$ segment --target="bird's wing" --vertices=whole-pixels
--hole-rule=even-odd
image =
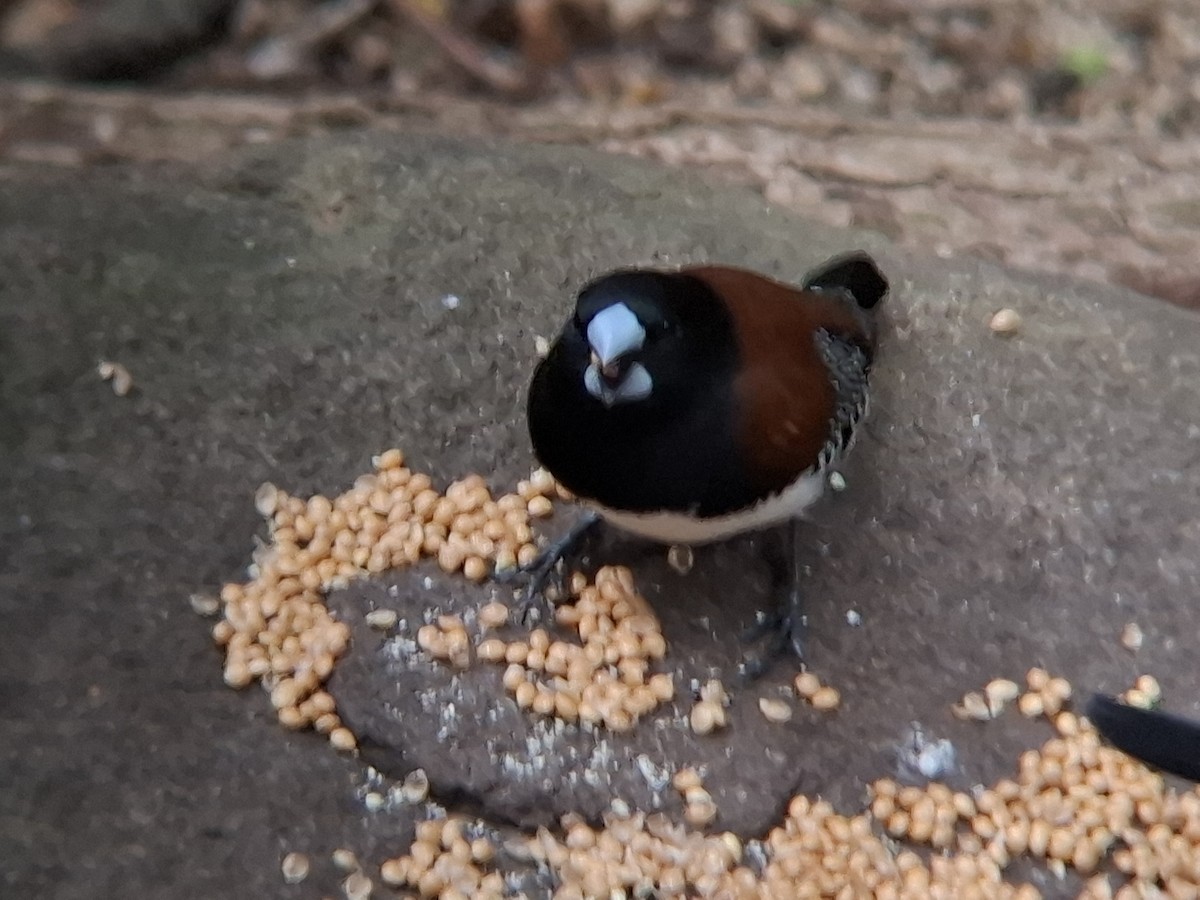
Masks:
[[[814,338],[818,351],[828,370],[834,386],[836,400],[834,417],[830,424],[830,433],[821,453],[820,468],[829,465],[852,447],[856,427],[867,411],[869,403],[868,380],[870,361],[861,345],[820,328]]]

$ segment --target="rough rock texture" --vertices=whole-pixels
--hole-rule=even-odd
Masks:
[[[445,95],[408,95],[381,106],[360,94],[328,96],[148,95],[142,91],[92,90],[29,82],[0,93],[0,158],[82,166],[98,161],[203,160],[226,148],[355,126],[409,133],[427,131],[575,145],[637,155],[703,171],[705,176],[754,185],[770,202],[835,227],[851,226],[879,231],[905,250],[955,259],[972,258],[1125,286],[1191,308],[1200,307],[1200,274],[1195,263],[1200,217],[1192,186],[1200,179],[1200,149],[1190,137],[1139,134],[1122,125],[940,119],[901,121],[794,104],[739,105],[707,95],[702,87],[662,104],[640,107],[558,102],[515,106]]]
[[[373,858],[398,849],[411,824],[403,810],[367,815],[356,797],[362,766],[334,755],[320,738],[278,729],[261,695],[239,697],[220,686],[218,658],[186,597],[236,575],[249,556],[255,486],[268,479],[297,492],[340,490],[384,446],[399,445],[441,481],[478,469],[503,488],[530,465],[519,408],[537,334],[551,335],[576,284],[614,263],[724,259],[792,278],[830,253],[856,244],[878,252],[895,285],[872,422],[845,470],[849,490],[831,499],[810,530],[811,666],[844,694],[842,712],[766,727],[753,701],[786,678],[786,663],[756,689],[735,692],[732,729],[703,742],[667,723],[610,743],[614,757],[643,752],[658,766],[708,761],[724,825],[756,830],[794,787],[855,807],[865,779],[896,771],[895,748],[913,722],[958,746],[957,785],[997,776],[1048,729],[1013,717],[985,726],[956,722],[947,708],[963,691],[1041,663],[1087,688],[1120,689],[1140,670],[1158,675],[1173,710],[1200,713],[1200,685],[1188,636],[1198,632],[1200,517],[1200,320],[1120,290],[899,257],[876,239],[803,223],[745,192],[582,151],[387,136],[289,144],[188,170],[57,172],[16,165],[0,169],[0,629],[5,674],[0,684],[0,885],[15,896],[281,896],[278,858],[292,848],[319,855],[346,844]],[[568,791],[535,778],[505,781],[485,742],[501,738],[523,753],[521,740],[460,714],[440,741],[445,701],[499,709],[506,728],[538,730],[504,705],[489,666],[469,671],[454,688],[434,665],[396,666],[358,617],[371,605],[395,605],[411,623],[428,606],[477,605],[491,590],[448,584],[422,568],[331,596],[358,638],[332,685],[372,758],[400,772],[424,764],[443,797],[472,799],[500,817],[528,821],[535,806],[603,803],[603,792],[582,775]],[[628,543],[599,544],[593,562],[628,561],[664,619],[673,668],[726,674],[739,652],[730,630],[768,601],[760,555],[750,541],[701,553],[686,579]],[[558,742],[580,756],[545,763],[566,784],[596,752],[593,737],[566,733]],[[133,373],[135,392],[120,398],[94,374],[97,358],[119,360]],[[1017,307],[1026,323],[1015,339],[993,337],[985,322],[999,306]],[[625,800],[645,800],[643,776],[592,765]],[[1120,648],[1116,635],[1132,619],[1147,633],[1137,658]],[[323,862],[311,880],[332,894],[335,873]]]
[[[390,772],[424,765],[444,792],[464,793],[491,815],[525,824],[549,822],[570,809],[597,815],[614,795],[646,808],[679,806],[671,790],[655,793],[636,761],[645,756],[656,770],[702,764],[716,790],[721,826],[751,834],[765,829],[793,787],[856,803],[865,780],[893,768],[889,757],[912,721],[960,746],[960,785],[1000,777],[1035,726],[984,729],[952,720],[948,707],[964,691],[1039,663],[1085,686],[1116,688],[1134,666],[1115,640],[1124,622],[1137,618],[1161,629],[1145,661],[1186,697],[1195,686],[1171,624],[1189,620],[1200,567],[1186,547],[1198,528],[1200,402],[1189,386],[1200,373],[1194,319],[1149,303],[1120,306],[1111,292],[1059,283],[1013,283],[986,268],[950,273],[920,269],[886,257],[896,286],[869,433],[845,468],[850,490],[830,501],[811,530],[811,666],[845,693],[845,709],[833,719],[805,712],[786,727],[768,726],[757,710],[757,696],[773,695],[790,670],[736,695],[733,728],[722,738],[697,739],[682,724],[685,702],[628,738],[593,737],[570,728],[549,732],[499,697],[494,666],[456,678],[439,666],[396,659],[386,650],[348,660],[334,685],[346,715],[367,742],[401,748],[400,758],[368,753]],[[618,261],[643,258],[644,242],[621,221],[661,222],[651,244],[671,263],[704,257],[750,263],[791,278],[852,238],[836,233],[798,243],[782,219],[750,249],[743,222],[774,217],[749,199],[714,210],[706,193],[680,189],[659,197],[619,175],[571,228],[581,259],[558,252],[562,215],[553,202],[543,222],[523,221],[521,242],[543,249],[538,265],[512,275],[517,304],[549,300],[550,311],[589,272]],[[742,651],[735,636],[772,599],[759,540],[700,552],[696,571],[682,579],[661,558],[619,547],[592,555],[595,562],[628,561],[665,623],[678,685],[715,673],[731,683]],[[395,601],[378,585],[361,586],[333,601],[354,620],[372,606],[394,606],[407,619],[411,639],[432,596],[417,573],[396,578]],[[548,175],[507,173],[482,179],[477,206],[453,213],[465,228],[496,213],[494,195],[546,197]],[[1020,310],[1026,322],[1016,339],[997,338],[986,326],[991,313],[1006,305]],[[477,608],[492,591],[433,588],[441,611]],[[532,310],[514,319],[550,334],[560,313]],[[413,183],[419,207],[449,208],[450,196]],[[478,362],[483,423],[492,378]],[[338,179],[349,196],[358,192],[353,169]],[[517,391],[533,362],[516,358]],[[592,180],[611,170],[591,167],[573,177]],[[698,224],[683,224],[689,207],[703,211]],[[360,650],[380,643],[359,629]],[[863,615],[862,628],[846,624],[851,609]],[[453,270],[476,263],[468,249]],[[504,257],[491,257],[498,270],[511,271]]]

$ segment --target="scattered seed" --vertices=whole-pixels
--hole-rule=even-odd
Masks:
[[[1150,675],[1142,675],[1135,681],[1135,688],[1147,696],[1153,703],[1157,703],[1162,697],[1162,689],[1157,679]]]
[[[1046,670],[1039,667],[1035,667],[1028,670],[1026,676],[1026,680],[1029,691],[1034,692],[1041,692],[1046,688],[1050,681],[1050,677]]]
[[[700,775],[695,769],[689,768],[685,768],[677,771],[672,778],[672,786],[683,794],[689,789],[703,786]]]
[[[534,518],[545,518],[552,514],[553,510],[553,502],[546,497],[538,495],[531,498],[528,502],[528,511],[530,516]]]
[[[207,594],[191,594],[189,600],[192,610],[199,615],[208,617],[216,615],[220,609],[220,602],[218,598]]]
[[[383,794],[373,791],[365,793],[364,800],[364,806],[370,812],[377,812],[381,810],[386,803],[386,799]]]
[[[133,377],[122,363],[102,361],[98,364],[97,371],[102,380],[110,381],[115,395],[123,397],[129,394],[133,386]]]
[[[418,768],[411,771],[403,781],[400,792],[401,798],[405,803],[412,804],[423,802],[428,795],[430,785],[425,769]]]
[[[730,701],[727,693],[723,685],[719,680],[714,679],[707,682],[700,690],[700,697],[702,701],[713,703],[723,707],[728,706]]]
[[[996,678],[992,680],[985,686],[984,691],[988,707],[994,716],[999,714],[1007,704],[1017,700],[1021,692],[1018,683],[1009,679]]]
[[[1006,335],[1014,334],[1021,328],[1022,320],[1017,311],[1011,308],[1002,308],[993,315],[989,322],[989,327],[995,334]]]
[[[1072,687],[1070,683],[1067,679],[1060,677],[1054,677],[1046,684],[1045,693],[1063,703],[1072,696]]]
[[[356,854],[351,850],[344,848],[334,849],[331,855],[331,859],[335,867],[343,872],[353,872],[359,870],[359,863]]]
[[[395,610],[387,609],[378,609],[370,611],[365,618],[367,625],[373,629],[385,631],[394,627],[398,620],[398,615]]]
[[[822,687],[819,679],[813,672],[802,672],[795,677],[794,686],[797,693],[802,697],[809,699]]]
[[[283,859],[281,865],[281,871],[284,881],[289,884],[296,884],[304,881],[309,874],[310,864],[307,856],[297,852],[290,852]]]
[[[1029,692],[1024,694],[1019,698],[1018,705],[1019,710],[1023,716],[1030,718],[1035,718],[1042,715],[1045,711],[1045,704],[1043,696],[1038,693]]]
[[[769,721],[776,723],[788,722],[792,717],[792,709],[784,700],[772,698],[760,698],[758,704],[761,714]]]
[[[988,720],[994,717],[985,698],[977,692],[968,692],[952,710],[956,717],[980,721]]]
[[[1122,696],[1122,698],[1126,704],[1143,709],[1152,709],[1155,704],[1154,700],[1147,694],[1143,691],[1134,688],[1125,692]]]
[[[680,575],[685,575],[692,570],[694,562],[694,556],[692,548],[688,545],[672,545],[668,551],[667,557],[668,563],[675,572]]]
[[[343,893],[347,900],[366,900],[371,896],[373,889],[373,884],[370,878],[361,872],[353,872],[343,881],[342,886]]]
[[[1121,633],[1120,642],[1125,648],[1131,652],[1137,652],[1142,647],[1144,640],[1144,635],[1139,625],[1135,622],[1130,622],[1125,625]]]
[[[498,639],[489,639],[480,643],[477,647],[476,651],[479,658],[489,662],[499,662],[505,660],[506,646],[504,642]]]
[[[382,470],[398,469],[402,467],[404,463],[404,457],[402,451],[396,448],[392,448],[387,450],[383,453],[373,458],[372,463],[377,470]]]
[[[810,701],[811,705],[816,709],[823,711],[832,711],[837,709],[840,705],[840,694],[835,688],[828,686],[822,686],[811,696]]]
[[[475,582],[482,582],[487,576],[489,571],[489,567],[486,561],[478,556],[470,556],[465,561],[463,565],[463,574],[469,580]]]
[[[498,628],[508,623],[509,609],[504,603],[494,601],[487,604],[479,611],[478,618],[480,625],[487,629]]]
[[[694,733],[701,735],[709,734],[721,726],[721,721],[724,717],[723,712],[717,704],[710,701],[700,701],[693,706],[689,716],[690,727]]]

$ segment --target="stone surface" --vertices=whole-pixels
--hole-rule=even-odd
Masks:
[[[615,263],[719,259],[790,277],[851,244],[875,250],[895,283],[872,420],[844,471],[849,488],[826,503],[809,533],[810,664],[844,694],[841,712],[767,727],[756,705],[790,674],[785,663],[753,690],[736,690],[730,731],[702,741],[667,723],[610,743],[616,761],[644,752],[657,767],[707,760],[725,828],[761,829],[793,788],[823,794],[847,810],[860,804],[865,779],[896,772],[895,749],[913,723],[958,747],[957,785],[997,777],[1049,729],[1011,716],[987,726],[953,720],[948,706],[966,690],[1041,663],[1085,688],[1119,689],[1141,670],[1158,676],[1171,709],[1197,715],[1200,693],[1189,636],[1198,632],[1200,504],[1200,321],[1182,311],[1114,289],[903,257],[874,238],[801,222],[743,191],[584,151],[364,135],[263,149],[192,169],[57,171],[9,164],[0,170],[0,449],[0,612],[5,676],[0,681],[0,885],[15,896],[91,897],[124,891],[150,897],[282,896],[279,860],[290,849],[321,857],[342,844],[375,861],[403,845],[411,812],[366,813],[357,797],[363,765],[335,755],[319,737],[280,730],[260,693],[239,697],[221,686],[218,656],[186,598],[237,574],[250,557],[255,486],[267,479],[298,493],[341,490],[381,447],[399,445],[442,483],[469,471],[489,472],[500,489],[530,466],[519,399],[533,363],[535,335],[551,336],[577,283]],[[601,787],[571,777],[598,752],[592,736],[566,733],[535,778],[506,780],[486,741],[499,736],[519,756],[528,721],[504,707],[490,666],[468,671],[456,686],[434,665],[389,666],[383,637],[362,624],[368,607],[393,605],[411,622],[428,607],[476,606],[491,594],[419,569],[331,595],[357,640],[332,682],[348,720],[365,736],[366,754],[397,771],[424,764],[442,796],[517,822],[546,817],[553,804],[599,807],[607,790],[641,803],[642,775],[600,766]],[[760,550],[750,540],[702,552],[686,579],[631,543],[605,541],[592,562],[628,562],[664,619],[672,669],[727,674],[741,651],[731,631],[769,601]],[[98,358],[124,363],[136,390],[120,398],[94,374]],[[996,338],[986,324],[999,307],[1017,308],[1025,324],[1015,338]],[[1147,637],[1138,657],[1119,646],[1120,627],[1136,619]],[[497,707],[509,732],[499,735],[465,713]],[[335,874],[323,861],[307,884],[332,894]],[[464,705],[441,740],[444,702]]]

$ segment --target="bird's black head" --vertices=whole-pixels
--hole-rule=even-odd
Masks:
[[[721,303],[704,283],[682,274],[641,270],[626,270],[608,274],[586,285],[579,294],[574,315],[567,325],[563,336],[583,352],[574,360],[585,391],[606,408],[659,407],[665,402],[698,388],[708,375],[720,369],[732,352],[728,315]]]

